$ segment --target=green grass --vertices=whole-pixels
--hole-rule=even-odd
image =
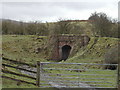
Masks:
[[[2,88],[36,88],[38,87],[30,84],[23,83],[16,81],[11,80],[4,78],[2,80]],[[25,81],[34,83],[35,81],[35,80],[28,78],[15,75],[6,73],[4,73],[1,75],[9,77],[20,80],[24,80]],[[20,74],[22,73],[18,70],[14,68],[5,67],[5,70],[7,70]],[[15,66],[13,63],[12,66]],[[19,85],[16,84],[20,83],[19,84]]]
[[[37,60],[38,61],[46,61],[47,54],[46,47],[47,37],[43,36],[27,35],[3,35],[2,45],[3,47],[2,46],[2,51],[4,56],[10,58],[10,59],[19,60],[21,61],[30,63],[30,62],[35,64]],[[37,50],[39,47],[41,51],[40,50],[38,54],[36,51],[36,48]],[[36,39],[39,38],[41,39]]]
[[[69,81],[72,82],[72,81],[85,83],[91,86],[94,86],[91,84],[104,84],[102,85],[95,85],[95,87],[116,87],[117,83],[117,71],[115,70],[104,70],[101,68],[97,69],[92,66],[91,68],[90,65],[88,69],[84,69],[85,68],[87,67],[83,65],[82,66],[76,65],[68,66],[70,65],[62,65],[56,66],[58,65],[54,66],[56,65],[47,65],[49,66],[44,66],[46,67],[57,68],[55,69],[60,68],[62,68],[62,70],[45,70],[46,75],[47,74],[52,74],[49,76],[53,77],[53,82],[55,79],[56,81],[56,83],[60,81],[66,85],[66,84],[70,85],[65,81]],[[83,69],[85,70],[76,71],[78,70],[63,70],[65,69]],[[62,74],[72,74],[70,75],[60,75]],[[104,76],[106,75],[113,75],[111,76]],[[48,78],[48,80],[52,80],[51,78]],[[54,77],[59,77],[59,79],[58,79]],[[91,81],[97,81],[95,82],[89,82]],[[73,78],[68,78],[71,77]],[[98,75],[95,75],[96,74]],[[76,78],[77,77],[79,78]],[[110,85],[107,85],[108,84]]]
[[[44,58],[48,55],[45,54],[46,51],[41,51],[38,53],[37,53],[34,51],[38,48],[42,48],[45,49],[47,40],[47,37],[43,36],[27,35],[3,35],[2,38],[2,52],[4,57],[15,60],[28,63],[35,64],[36,64],[36,61],[48,61]],[[18,87],[17,84],[18,82],[10,80],[4,79],[3,77],[3,88],[36,88],[34,87],[39,88],[33,85],[21,83]],[[33,80],[26,78],[14,75],[8,74],[2,74],[5,76],[11,77],[16,79],[27,80],[25,81],[35,82],[35,80]],[[6,68],[6,69],[17,73],[22,73],[18,70],[13,68]],[[7,64],[10,65],[10,64],[14,66],[19,66],[17,65],[3,60],[2,62]]]
[[[22,83],[18,81],[14,81],[9,79],[4,78],[2,79],[3,83],[2,81],[2,87],[5,88],[30,88],[28,87],[35,88],[36,87],[37,89],[37,86],[32,85],[30,84]],[[36,83],[36,80],[31,79],[29,78],[16,75],[8,73],[3,73],[2,76],[6,76],[12,78],[25,81],[29,82]],[[5,65],[4,70],[7,71],[5,70],[9,71],[19,74],[23,74],[20,72],[21,71],[15,68],[7,67]],[[14,67],[18,67],[20,65],[18,64],[13,63],[11,62],[2,60],[4,61],[2,63],[14,66]],[[20,83],[19,84],[19,85],[16,84]]]
[[[96,37],[91,37],[91,39],[88,45],[81,48],[78,48],[78,52],[76,52],[76,54],[72,57],[71,57],[65,62],[70,62],[85,63],[104,63],[104,54],[111,48],[117,45],[119,40],[118,38],[114,38],[104,37],[99,37],[96,43],[94,44]]]
[[[49,52],[46,47],[47,47],[47,42],[48,38],[44,36],[27,35],[3,35],[3,41],[2,39],[3,47],[4,48],[2,48],[4,56],[9,58],[12,59],[16,60],[20,60],[24,62],[33,63],[35,64],[37,60],[38,61],[44,62],[47,61]],[[108,50],[116,45],[117,45],[119,39],[117,38],[102,37],[98,38],[98,41],[94,44],[96,37],[91,37],[91,39],[88,45],[84,47],[81,48],[79,47],[74,48],[76,51],[74,55],[70,55],[72,56],[65,62],[74,62],[91,63],[89,62],[96,63],[103,63],[104,59],[104,55]],[[36,48],[37,50],[39,47],[40,49],[39,53],[36,52]],[[36,39],[39,38],[41,39]],[[78,44],[77,47],[79,44],[78,42]],[[74,50],[73,51],[74,53]]]
[[[45,60],[48,58],[48,53],[49,53],[46,48],[47,47],[47,43],[48,37],[43,36],[27,35],[3,35],[2,39],[2,51],[4,56],[10,59],[11,59],[28,63],[35,64],[36,64],[36,61],[47,62],[49,61]],[[67,61],[60,61],[63,63],[69,62],[70,63],[104,63],[104,55],[108,50],[116,45],[117,45],[119,39],[115,38],[103,37],[98,38],[97,42],[95,44],[96,37],[91,37],[91,39],[88,45],[81,48],[77,47],[76,48],[75,47],[76,51],[74,55],[71,55]],[[81,72],[71,71],[52,70],[47,70],[48,73],[56,73],[76,74],[80,73],[81,74],[110,74],[112,75],[116,73],[115,71],[110,70],[106,70],[100,71],[102,72],[96,71],[92,72],[88,71]],[[28,84],[23,84],[25,83],[20,84],[20,86],[17,85],[18,82],[10,80],[4,79],[3,80],[3,88],[7,87],[8,88],[24,88],[22,87],[29,88],[37,88],[36,86]],[[9,76],[15,78],[31,81],[33,81],[32,80],[25,78],[21,78],[21,77],[8,74],[4,74],[5,76]],[[88,65],[84,66],[95,70],[102,70],[102,68],[97,66],[92,67]],[[64,66],[60,65],[60,67],[67,68],[76,68],[74,69],[83,68],[81,67],[75,66],[69,65],[71,66]],[[82,81],[86,81],[86,79],[81,79],[84,78],[91,78],[94,76],[82,76],[83,77],[79,80]],[[15,72],[20,73],[20,71],[11,68],[7,68],[7,69]],[[116,77],[115,79],[107,80],[114,83],[116,83]],[[49,67],[51,67],[55,68],[59,66],[57,65],[53,65]],[[97,78],[108,78],[104,76],[102,77],[95,76]],[[40,49],[39,53],[36,52],[36,48],[37,50],[39,47]],[[10,63],[3,61],[3,63],[10,64],[12,63]],[[75,79],[69,79],[70,80],[77,80]],[[74,75],[70,77],[75,77]],[[68,80],[68,79],[64,79],[64,80]],[[15,65],[15,64],[11,64],[13,65]],[[80,77],[82,77],[81,76],[77,76]],[[105,80],[100,80],[103,81]],[[102,83],[105,84],[107,83]],[[111,87],[113,86],[108,86]],[[62,77],[64,77],[63,75]],[[34,80],[33,82],[35,82]],[[89,82],[88,84],[90,84]],[[78,44],[79,46],[79,43]]]
[[[37,88],[39,87],[29,84],[22,83],[19,85],[16,84],[19,82],[15,81],[6,79],[2,79],[3,83],[2,81],[2,88]]]

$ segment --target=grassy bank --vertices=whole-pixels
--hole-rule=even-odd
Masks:
[[[5,57],[15,60],[19,60],[24,62],[33,63],[35,64],[37,60],[38,61],[46,61],[45,58],[47,57],[47,53],[46,48],[47,37],[43,36],[26,35],[25,35],[3,35],[2,40],[3,38],[2,43],[2,52]]]
[[[91,39],[88,45],[81,48],[78,48],[78,52],[76,52],[76,54],[72,57],[71,57],[65,62],[69,62],[73,63],[71,62],[86,63],[104,63],[104,55],[110,48],[115,47],[118,43],[119,39],[117,38],[102,37],[97,38],[99,37],[91,37]]]
[[[48,37],[44,36],[26,35],[3,35],[2,39],[2,52],[4,57],[15,60],[28,63],[36,64],[36,61],[46,62],[48,57],[47,45]],[[60,61],[64,63],[66,62],[73,63],[103,63],[104,61],[104,56],[105,52],[106,52],[111,48],[117,45],[119,39],[115,38],[105,37],[91,37],[91,39],[88,45],[81,48],[77,47],[75,49],[75,54],[70,56],[66,61]],[[10,80],[4,79],[3,80],[3,88],[7,87],[8,88],[38,88],[35,86],[27,84],[23,84],[17,85],[18,82]],[[59,71],[49,71],[47,72],[54,73],[64,73],[75,74],[78,72],[69,71],[71,72]],[[13,75],[5,74],[6,76],[10,76],[14,78],[20,78]],[[18,70],[14,70],[11,68],[7,68],[7,69],[20,73]],[[81,74],[89,74],[92,72],[87,72],[81,72]],[[105,72],[99,72],[97,71],[93,73],[103,73]],[[114,74],[116,72],[112,71],[111,72],[110,74]],[[108,71],[104,73],[108,75],[109,71]],[[86,78],[92,78],[90,77],[83,77]],[[54,67],[58,67],[56,66],[51,66]],[[5,63],[7,62],[2,61]],[[97,67],[96,70],[98,69]],[[24,79],[26,78],[21,78]],[[116,81],[111,81],[114,82]],[[103,78],[105,78],[104,76]],[[84,79],[83,81],[85,81]]]

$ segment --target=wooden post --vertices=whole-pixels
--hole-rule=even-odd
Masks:
[[[118,90],[120,89],[120,58],[118,58]],[[118,55],[120,55],[120,52],[118,51]],[[120,48],[118,48],[119,50]],[[119,56],[118,57],[119,57]]]
[[[118,66],[117,69],[118,67],[117,73],[118,71],[117,80],[117,86],[118,90],[119,90],[120,86],[119,87],[120,83],[120,75],[119,77],[120,73],[119,64],[118,62]]]
[[[120,57],[120,50],[119,52],[120,48],[120,40],[119,38],[118,45],[118,90],[119,90],[120,86],[120,60],[119,55]],[[118,17],[120,17],[120,2],[118,2]],[[120,29],[119,31],[120,27],[118,25],[118,39],[119,37]],[[117,24],[120,25],[120,23]]]
[[[37,61],[37,67],[36,80],[36,84],[39,88],[40,86],[40,61]]]
[[[119,59],[120,54],[119,49],[120,51],[120,42],[119,44],[120,40],[119,39],[118,46],[118,90],[120,89],[120,57]],[[119,27],[119,29],[120,29],[120,28]]]

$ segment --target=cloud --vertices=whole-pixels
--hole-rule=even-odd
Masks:
[[[118,7],[118,19],[120,22],[120,2],[119,0]]]
[[[18,17],[25,16],[29,16],[33,17],[34,16],[38,17],[42,17],[51,16],[49,17],[53,16],[56,16],[60,14],[64,13],[61,7],[55,6],[57,5],[53,6],[49,5],[49,3],[8,3],[6,4],[7,3],[3,4],[3,17]]]
[[[32,21],[40,20],[45,21],[56,21],[56,19],[60,18],[77,19],[87,19],[90,15],[92,13],[96,11],[105,12],[110,15],[111,13],[112,12],[114,12],[114,15],[111,15],[112,16],[117,18],[116,15],[116,10],[113,9],[116,9],[116,3],[100,2],[99,3],[93,2],[3,2],[3,9],[2,7],[3,14],[3,18],[13,19],[15,20]]]

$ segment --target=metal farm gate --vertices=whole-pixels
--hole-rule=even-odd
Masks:
[[[40,77],[38,79],[39,82],[37,83],[41,86],[39,87],[52,87],[63,88],[61,87],[68,88],[117,88],[118,86],[118,73],[116,68],[116,70],[104,69],[105,67],[109,67],[109,66],[113,67],[117,67],[119,65],[115,64],[99,64],[83,63],[67,63],[51,62],[38,62],[38,77],[40,74]]]

